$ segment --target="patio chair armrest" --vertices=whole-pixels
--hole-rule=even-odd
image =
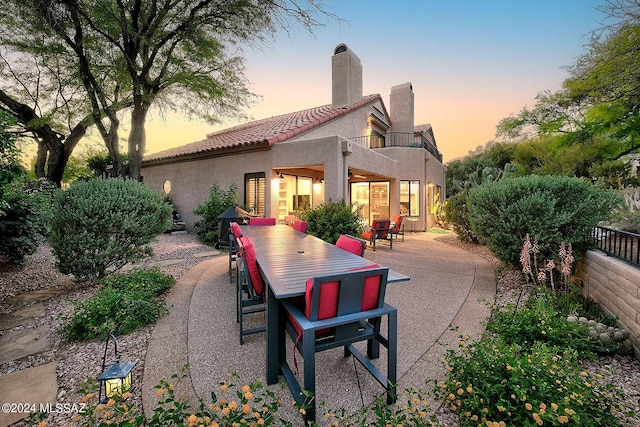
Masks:
[[[397,309],[385,303],[384,307],[335,317],[316,321],[310,321],[300,309],[297,305],[290,301],[282,301],[284,307],[303,330],[318,330],[335,327],[364,320],[381,317],[387,315],[391,312]]]

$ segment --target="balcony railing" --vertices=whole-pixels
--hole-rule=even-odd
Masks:
[[[640,265],[640,235],[604,227],[596,226],[593,230],[591,237],[596,247],[609,255],[623,260],[636,265]]]
[[[442,155],[434,144],[429,141],[424,135],[411,133],[390,132],[383,135],[379,134],[367,136],[348,138],[352,141],[367,148],[374,149],[389,147],[412,147],[425,149],[442,163]]]

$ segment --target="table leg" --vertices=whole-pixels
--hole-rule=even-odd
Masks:
[[[266,339],[267,343],[266,360],[266,374],[267,384],[275,384],[278,382],[279,360],[279,349],[280,345],[279,341],[279,303],[269,286],[267,286],[266,313]]]

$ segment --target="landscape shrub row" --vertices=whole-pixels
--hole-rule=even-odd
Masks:
[[[472,188],[455,200],[454,206],[447,208],[447,219],[451,222],[461,238],[468,240],[480,240],[486,243],[496,257],[509,264],[518,265],[522,242],[528,233],[532,239],[537,240],[541,258],[552,258],[560,243],[571,244],[576,252],[589,247],[588,236],[593,227],[610,216],[612,212],[621,205],[622,199],[618,191],[597,187],[583,179],[559,176],[531,176],[504,179]]]

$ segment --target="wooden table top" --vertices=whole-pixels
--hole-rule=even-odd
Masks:
[[[351,253],[326,242],[316,237],[296,231],[291,227],[283,225],[274,226],[241,226],[243,235],[248,235],[254,243],[257,261],[263,277],[270,287],[274,295],[278,299],[304,295],[306,280],[314,276],[344,272],[349,269],[366,267],[375,263],[367,259]],[[389,270],[388,283],[410,280],[408,276]]]

